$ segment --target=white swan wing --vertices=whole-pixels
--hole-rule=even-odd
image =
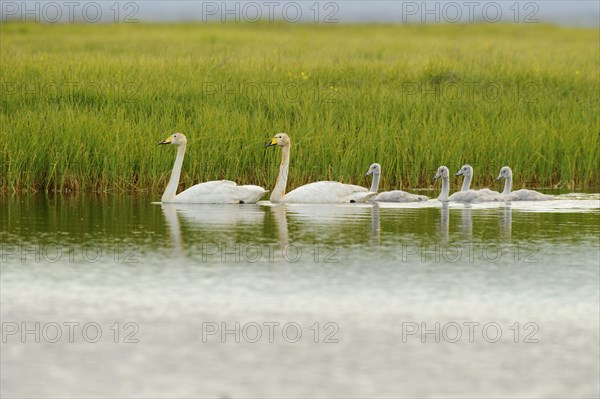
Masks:
[[[523,189],[514,191],[508,194],[508,198],[513,201],[539,201],[554,200],[556,196],[543,194],[533,190]]]
[[[283,202],[292,203],[338,203],[365,202],[377,193],[370,193],[366,188],[360,186],[328,181],[322,181],[305,185],[297,188],[284,195]]]
[[[227,180],[213,181],[198,184],[191,187],[176,196],[173,202],[180,203],[254,203],[267,192],[264,188],[258,186],[250,185],[238,186],[235,182]]]
[[[504,201],[506,200],[503,195],[499,192],[485,188],[478,190],[474,190],[478,193],[480,200],[479,198],[479,202],[491,202]]]
[[[485,188],[484,189],[476,190],[477,191],[485,195],[495,196],[499,196],[500,194],[499,192],[495,191]]]
[[[413,194],[404,191],[398,190],[382,192],[373,197],[368,201],[387,202],[397,202],[399,203],[404,202],[408,202],[427,201],[428,199],[426,196]]]
[[[457,202],[463,202],[467,203],[474,202],[493,202],[502,200],[502,196],[498,193],[491,191],[493,190],[483,189],[489,191],[478,190],[460,191],[454,193],[448,197],[448,201]]]

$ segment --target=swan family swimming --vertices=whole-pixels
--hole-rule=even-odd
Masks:
[[[320,181],[304,185],[286,193],[290,159],[291,141],[287,133],[277,133],[265,147],[281,147],[281,161],[275,186],[270,195],[270,201],[274,203],[325,203],[410,202],[429,201],[426,196],[413,194],[398,190],[377,193],[381,174],[381,164],[373,163],[366,174],[373,177],[370,189],[361,186],[329,181]],[[255,185],[237,185],[234,181],[225,180],[213,181],[197,184],[178,194],[177,193],[187,142],[186,136],[181,133],[175,133],[158,143],[162,145],[169,144],[177,146],[177,153],[171,176],[161,200],[164,203],[210,203],[214,204],[235,203],[255,203],[269,191]],[[525,189],[512,192],[512,170],[507,166],[502,168],[499,175],[494,181],[505,179],[505,185],[502,193],[487,189],[474,190],[470,189],[473,172],[472,166],[466,164],[454,175],[464,177],[461,191],[449,195],[450,173],[446,166],[439,166],[433,180],[442,179],[442,190],[437,200],[444,202],[459,202],[532,201],[551,200],[556,197]]]

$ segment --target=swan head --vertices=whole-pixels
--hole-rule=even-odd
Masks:
[[[449,169],[445,166],[440,166],[437,171],[433,179],[434,181],[440,178],[445,179],[449,179]]]
[[[266,144],[265,147],[275,146],[276,145],[282,147],[286,147],[290,145],[291,143],[289,136],[285,133],[278,133],[273,137],[271,141]]]
[[[168,144],[173,144],[178,146],[186,144],[187,142],[186,136],[182,133],[174,133],[162,141],[158,143],[159,145]]]
[[[374,164],[371,164],[366,176],[375,175],[380,175],[381,171],[381,167],[380,164],[376,163],[372,163]]]
[[[494,181],[497,181],[502,179],[512,177],[512,173],[511,169],[507,166],[503,166],[505,167],[502,167],[498,176]]]
[[[472,176],[473,172],[473,168],[469,164],[462,166],[460,170],[454,175],[456,176]]]

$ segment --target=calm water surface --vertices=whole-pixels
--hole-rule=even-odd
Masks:
[[[436,201],[415,205],[274,205],[267,203],[237,206],[177,205],[162,206],[145,197],[0,197],[2,356],[2,397],[567,397],[593,397],[599,394],[600,202],[598,195],[584,195],[550,202],[443,206]]]

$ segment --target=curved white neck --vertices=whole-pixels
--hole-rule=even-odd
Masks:
[[[464,178],[462,186],[461,191],[469,191],[471,182],[472,176],[469,175],[465,175]]]
[[[284,198],[287,184],[289,165],[290,150],[291,144],[282,148],[282,157],[280,165],[280,169],[279,174],[277,178],[276,184],[270,196],[270,202],[279,202]]]
[[[179,182],[186,147],[185,143],[178,146],[176,159],[173,168],[170,179],[161,200],[163,202],[169,202],[175,198]]]
[[[439,201],[445,201],[448,199],[449,195],[449,178],[445,177],[443,177],[442,180],[442,190],[439,197],[438,198]]]
[[[505,178],[505,183],[503,193],[501,193],[505,195],[510,194],[512,187],[512,176],[509,176]]]
[[[377,192],[380,178],[380,173],[374,173],[373,176],[372,184],[370,190],[370,192]]]

